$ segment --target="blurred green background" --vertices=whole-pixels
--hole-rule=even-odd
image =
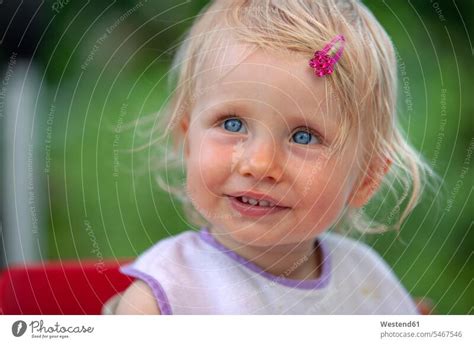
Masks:
[[[42,6],[37,47],[30,55],[41,71],[36,118],[34,159],[38,164],[44,198],[44,226],[48,233],[42,247],[43,259],[114,259],[136,256],[159,239],[192,227],[184,218],[178,203],[160,190],[153,178],[148,149],[131,154],[124,151],[144,143],[148,138],[145,130],[126,129],[125,124],[159,110],[168,94],[166,75],[177,44],[197,13],[208,1],[119,1],[65,2],[62,7],[51,1]],[[414,1],[374,1],[364,1],[392,37],[399,55],[400,79],[400,115],[409,138],[443,180],[443,188],[428,195],[405,223],[399,236],[394,232],[364,237],[389,263],[411,294],[431,298],[439,314],[472,314],[474,305],[473,278],[472,192],[473,108],[473,51],[471,38],[473,3],[467,0],[454,2]],[[8,61],[8,53],[3,51],[3,58]]]

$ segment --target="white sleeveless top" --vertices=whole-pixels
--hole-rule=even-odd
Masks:
[[[152,290],[162,314],[418,314],[415,305],[388,265],[367,245],[334,233],[325,233],[315,242],[320,244],[323,259],[321,276],[317,279],[309,280],[296,280],[270,274],[251,262],[231,251],[218,242],[207,229],[203,228],[199,232],[191,231],[160,241],[142,254],[133,263],[121,268],[121,273],[143,280]]]

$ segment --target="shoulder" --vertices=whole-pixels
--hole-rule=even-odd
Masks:
[[[381,269],[390,269],[386,262],[383,259],[372,247],[361,241],[353,239],[352,238],[335,233],[328,233],[323,236],[323,240],[326,244],[329,254],[338,260],[349,261],[353,264],[372,265]]]
[[[332,262],[331,264],[334,268],[335,274],[335,278],[340,286],[351,286],[352,294],[359,293],[364,296],[364,302],[373,301],[376,306],[375,311],[380,314],[417,314],[416,308],[408,292],[399,280],[395,273],[389,265],[372,247],[363,242],[334,233],[327,233],[324,237],[324,241]]]
[[[186,231],[159,241],[145,251],[134,261],[133,266],[141,270],[146,271],[151,267],[171,264],[178,261],[179,263],[185,257],[190,255],[192,256],[196,254],[196,249],[199,248],[199,236],[198,232],[192,231]]]
[[[161,240],[141,254],[135,261],[120,268],[122,273],[136,279],[134,283],[125,291],[117,307],[116,314],[171,314],[169,297],[174,295],[178,289],[185,285],[191,285],[194,277],[193,272],[198,270],[189,264],[199,256],[199,244],[198,233],[194,231],[187,231],[174,236]]]
[[[329,233],[324,238],[328,252],[331,258],[332,264],[342,278],[346,280],[349,279],[353,281],[359,280],[362,282],[375,282],[379,287],[397,289],[402,292],[402,286],[394,272],[387,262],[371,247],[365,243],[339,234]]]
[[[158,306],[152,291],[150,287],[144,282],[140,280],[137,280],[125,291],[116,309],[116,314],[121,315],[141,315],[139,314],[157,315],[161,314]]]

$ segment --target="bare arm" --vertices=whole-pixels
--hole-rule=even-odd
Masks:
[[[117,307],[115,314],[122,315],[157,315],[161,314],[158,306],[152,291],[148,285],[144,282],[140,280],[137,280],[126,290],[121,299]]]

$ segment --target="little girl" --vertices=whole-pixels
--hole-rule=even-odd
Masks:
[[[203,227],[198,231],[190,230],[157,243],[121,271],[137,279],[122,296],[116,309],[117,314],[418,314],[415,305],[388,265],[367,245],[328,230],[338,228],[370,232],[386,230],[386,226],[367,217],[363,208],[384,183],[396,194],[400,185],[405,186],[385,221],[398,227],[417,204],[424,175],[428,170],[405,140],[398,126],[396,116],[397,70],[393,45],[386,33],[366,7],[354,0],[216,0],[205,9],[189,32],[178,53],[173,67],[176,85],[164,117],[166,131],[160,139],[173,137],[177,154],[160,157],[166,162],[182,158],[186,168],[186,187],[167,185],[167,189],[181,197],[192,222]],[[379,207],[378,216],[387,207]]]

